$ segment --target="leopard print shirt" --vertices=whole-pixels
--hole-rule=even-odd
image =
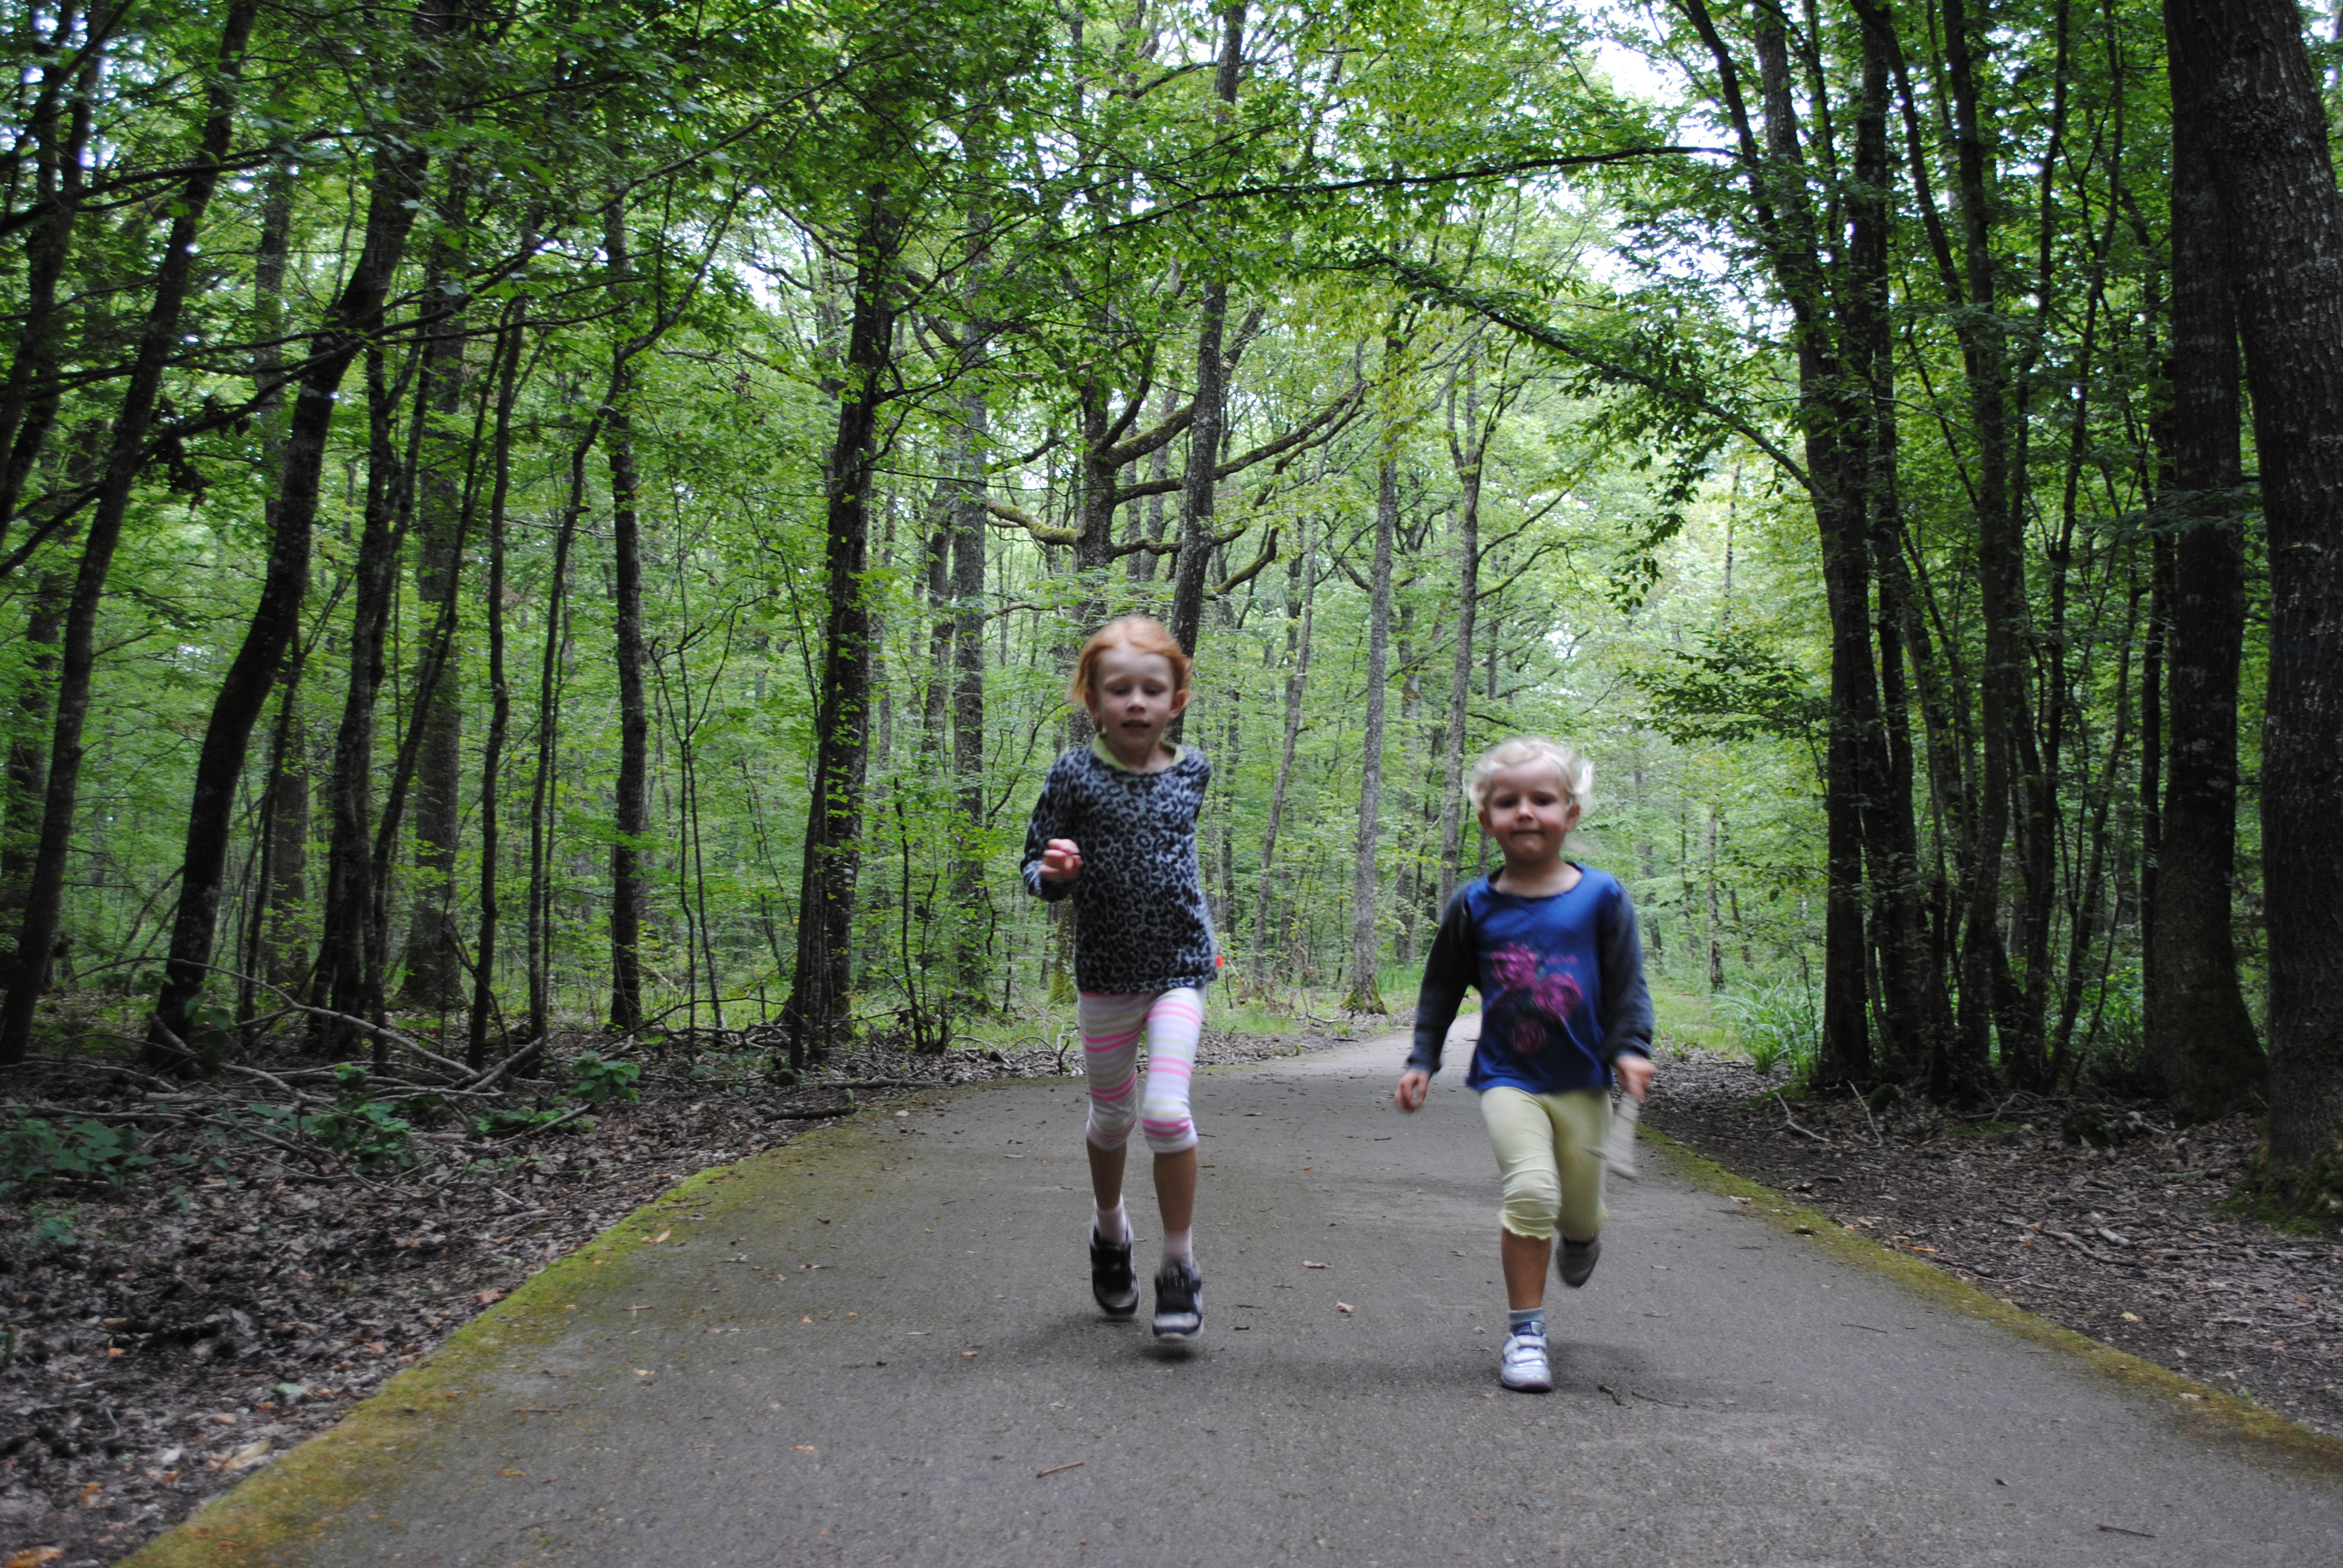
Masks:
[[[1134,994],[1206,985],[1214,976],[1218,951],[1198,866],[1195,825],[1210,778],[1210,763],[1200,751],[1183,747],[1173,764],[1159,772],[1131,772],[1101,755],[1102,746],[1064,753],[1052,767],[1031,819],[1021,870],[1029,891],[1050,901],[1071,896],[1075,909],[1075,984],[1084,993]],[[1081,869],[1071,882],[1045,882],[1039,873],[1049,839],[1072,839],[1081,850]]]

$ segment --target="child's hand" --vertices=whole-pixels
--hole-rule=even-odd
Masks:
[[[1081,856],[1078,846],[1073,840],[1059,839],[1050,840],[1047,844],[1039,874],[1043,880],[1061,882],[1072,880],[1078,876],[1081,864]]]
[[[1394,1103],[1404,1112],[1414,1112],[1424,1103],[1430,1081],[1430,1074],[1420,1069],[1411,1068],[1403,1071],[1394,1093]]]
[[[1653,1062],[1646,1057],[1624,1050],[1614,1060],[1614,1070],[1624,1091],[1639,1103],[1644,1101],[1654,1072]]]

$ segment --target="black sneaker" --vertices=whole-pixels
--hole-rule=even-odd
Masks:
[[[1111,1317],[1123,1319],[1134,1316],[1140,1300],[1132,1261],[1132,1243],[1127,1240],[1118,1243],[1106,1241],[1093,1230],[1091,1236],[1090,1251],[1093,1293],[1100,1307]]]
[[[1183,1341],[1198,1338],[1202,1330],[1201,1276],[1192,1263],[1166,1261],[1158,1271],[1154,1281],[1157,1302],[1152,1321],[1152,1332],[1157,1338]]]
[[[1601,1250],[1599,1238],[1580,1241],[1564,1238],[1556,1251],[1557,1273],[1564,1284],[1573,1288],[1583,1286],[1594,1271],[1599,1258]]]

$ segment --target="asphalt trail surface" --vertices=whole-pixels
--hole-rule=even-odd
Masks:
[[[507,1353],[394,1456],[294,1559],[318,1563],[876,1564],[1650,1564],[2320,1563],[2343,1554],[2343,1485],[2259,1449],[2189,1434],[2167,1404],[1850,1264],[1647,1161],[1645,1181],[1614,1184],[1604,1260],[1588,1287],[1548,1298],[1558,1390],[1544,1398],[1499,1391],[1494,1171],[1471,1096],[1445,1073],[1423,1114],[1403,1119],[1387,1101],[1404,1045],[1395,1037],[1304,1059],[1198,1075],[1204,1171],[1198,1231],[1208,1330],[1193,1352],[1157,1350],[1142,1324],[1102,1320],[1088,1295],[1080,1087],[1031,1081],[950,1093],[820,1138],[783,1181],[756,1162],[590,1275],[556,1332]],[[1151,1272],[1152,1199],[1136,1155],[1131,1209]]]

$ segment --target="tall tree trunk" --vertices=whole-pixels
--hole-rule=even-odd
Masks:
[[[305,661],[297,628],[279,673],[282,696],[265,771],[258,857],[238,980],[237,1018],[250,1020],[261,985],[288,987],[299,983],[298,938],[290,936],[306,895],[309,797],[307,730],[301,720],[298,691]],[[285,448],[281,390],[268,385],[281,366],[285,317],[284,285],[290,246],[295,178],[289,160],[280,159],[271,169],[266,184],[260,239],[255,252],[255,300],[262,344],[253,355],[261,385],[256,417],[259,424],[264,525],[274,541],[281,506]]]
[[[1465,806],[1463,796],[1465,739],[1468,730],[1479,596],[1479,519],[1487,447],[1494,423],[1483,424],[1478,397],[1478,347],[1463,369],[1463,407],[1461,426],[1451,412],[1449,444],[1460,493],[1456,504],[1457,618],[1443,744],[1438,904],[1443,915],[1455,890],[1461,869]]]
[[[25,641],[36,649],[20,678],[6,767],[5,837],[0,837],[0,940],[12,940],[21,920],[38,845],[42,802],[45,794],[49,757],[46,733],[51,727],[54,682],[59,661],[57,649],[73,578],[62,566],[51,565],[38,578],[24,633]]]
[[[631,406],[634,382],[630,355],[622,350],[613,373],[605,416],[612,504],[615,652],[619,703],[619,751],[616,787],[609,925],[611,980],[608,1019],[613,1028],[630,1031],[643,1021],[639,930],[647,884],[641,859],[648,826],[647,767],[649,728],[643,678],[642,585],[637,472],[632,441]],[[605,242],[614,282],[623,288],[630,280],[623,207],[614,201],[608,212]]]
[[[1953,95],[1956,180],[1965,271],[1962,347],[1976,450],[1975,517],[1985,650],[1979,682],[1982,781],[1971,826],[1957,1031],[1953,1049],[1932,1066],[1932,1092],[1941,1099],[1968,1101],[1983,1095],[1991,1082],[1991,1045],[1998,971],[2005,966],[1999,925],[2002,860],[2011,817],[2016,731],[2032,721],[2024,695],[2025,594],[2023,534],[2011,494],[2007,351],[1990,238],[1995,208],[1979,83],[1988,20],[1966,0],[1947,0],[1944,9],[1946,65]]]
[[[467,1050],[467,1063],[476,1070],[486,1067],[489,1020],[495,1010],[494,982],[498,927],[499,800],[503,754],[509,718],[504,601],[506,573],[506,514],[510,485],[512,430],[526,297],[509,307],[501,337],[492,453],[491,490],[488,510],[488,552],[486,610],[489,659],[490,720],[481,759],[478,924]],[[451,692],[445,706],[456,708]]]
[[[1913,798],[1916,774],[1906,673],[1908,573],[1903,558],[1904,526],[1900,507],[1899,442],[1891,331],[1889,278],[1894,171],[1887,134],[1893,40],[1866,16],[1864,33],[1862,89],[1855,122],[1855,179],[1847,199],[1852,232],[1842,304],[1851,392],[1868,405],[1852,414],[1862,435],[1862,507],[1868,562],[1878,597],[1875,621],[1881,724],[1866,737],[1864,826],[1871,890],[1871,935],[1878,955],[1883,1009],[1878,1068],[1896,1080],[1916,1079],[1949,1043],[1950,1014],[1942,966],[1929,948]]]
[[[193,279],[196,242],[231,137],[241,69],[257,0],[235,0],[223,22],[217,70],[207,91],[208,116],[187,181],[180,189],[145,324],[115,421],[105,473],[89,524],[64,624],[54,728],[42,827],[27,886],[14,970],[0,1022],[0,1066],[21,1061],[28,1050],[34,1012],[45,981],[48,958],[58,931],[96,657],[95,630],[110,565],[146,455],[147,436],[167,365],[179,342],[179,318]]]
[[[1868,765],[1879,743],[1878,699],[1870,644],[1869,571],[1864,500],[1863,446],[1869,408],[1848,383],[1846,342],[1834,337],[1828,283],[1823,272],[1815,222],[1805,187],[1805,176],[1786,42],[1777,14],[1760,11],[1752,17],[1763,106],[1764,162],[1758,186],[1773,212],[1775,269],[1793,312],[1805,452],[1821,545],[1831,637],[1830,715],[1825,771],[1826,879],[1823,1030],[1816,1075],[1825,1083],[1861,1081],[1871,1076],[1864,869],[1865,808],[1875,770]]]
[[[852,975],[850,945],[860,861],[857,848],[867,759],[870,683],[869,616],[862,582],[868,557],[869,493],[874,475],[878,413],[888,394],[882,384],[894,337],[896,263],[902,226],[884,187],[870,192],[855,245],[856,269],[837,435],[829,467],[826,542],[828,606],[820,694],[816,721],[817,748],[805,838],[798,949],[783,1022],[792,1067],[801,1070],[810,1056],[843,1038]]]
[[[988,516],[983,505],[990,408],[982,389],[972,388],[960,398],[961,441],[951,514],[951,595],[953,602],[952,764],[955,786],[954,900],[959,933],[955,960],[963,1014],[985,1007],[992,965],[986,873],[984,632]],[[972,322],[967,331],[971,345],[982,337]]]
[[[1706,809],[1706,934],[1708,988],[1712,993],[1723,991],[1725,985],[1723,932],[1718,862],[1720,821],[1716,809],[1712,805]]]
[[[544,633],[535,717],[536,753],[529,808],[529,872],[525,921],[528,996],[528,1039],[541,1043],[548,1025],[553,927],[551,818],[558,782],[556,769],[563,655],[568,644],[568,600],[571,549],[586,501],[586,465],[601,427],[598,417],[570,449],[567,502],[557,532],[548,580]]]
[[[446,621],[445,633],[418,662],[415,723],[420,729],[414,794],[415,880],[401,995],[406,1005],[437,1010],[455,1005],[461,994],[461,935],[453,913],[462,789],[462,707],[449,672],[460,663],[456,618],[466,501],[467,442],[455,423],[464,395],[465,302],[458,299],[464,250],[455,236],[464,220],[465,183],[459,172],[449,191],[451,224],[432,246],[424,297],[446,314],[429,331],[422,365],[428,414],[416,486],[417,522],[417,591],[419,604],[437,608]]]
[[[2230,276],[2253,409],[2270,562],[2271,598],[2262,783],[2269,990],[2268,1176],[2283,1199],[2300,1204],[2343,1188],[2343,948],[2335,940],[2343,915],[2343,682],[2335,678],[2336,651],[2343,647],[2343,228],[2324,115],[2294,5],[2288,0],[2173,0],[2167,11],[2173,58],[2195,52],[2183,71],[2204,73],[2214,176],[2230,247]]]
[[[386,673],[385,644],[395,599],[407,472],[394,437],[399,393],[386,367],[381,348],[369,345],[365,353],[370,435],[367,494],[352,582],[347,681],[334,741],[327,792],[329,823],[316,1000],[348,1017],[372,1018],[382,1009],[380,955],[374,950],[375,865],[374,803],[378,699]],[[320,1049],[337,1053],[350,1041],[351,1027],[336,1020],[312,1020]],[[377,1035],[373,1040],[377,1068],[387,1066],[387,1042]]]
[[[2172,541],[2161,529],[2152,537],[2150,551],[2151,581],[2140,692],[2140,759],[2138,786],[2139,841],[2137,881],[2139,944],[2143,971],[2143,995],[2152,996],[2158,983],[2155,971],[2157,913],[2162,898],[2160,870],[2163,839],[2163,769],[2166,738],[2166,651],[2172,602],[2175,593]],[[2159,432],[2158,444],[2167,454],[2165,488],[2169,489],[2169,437]]]
[[[1182,495],[1182,547],[1175,563],[1170,628],[1183,648],[1193,655],[1201,628],[1202,610],[1211,562],[1219,464],[1225,433],[1227,370],[1223,342],[1228,291],[1225,276],[1214,276],[1202,286],[1197,343],[1197,378],[1187,467]],[[1249,0],[1240,0],[1222,10],[1222,39],[1214,81],[1217,116],[1223,124],[1232,116],[1242,64],[1244,25]]]
[[[1396,467],[1399,433],[1395,411],[1387,410],[1380,442],[1373,549],[1370,580],[1369,632],[1358,822],[1352,881],[1352,985],[1344,1005],[1352,1012],[1381,1014],[1386,1010],[1378,986],[1377,897],[1381,808],[1393,558],[1398,510]],[[1386,376],[1397,369],[1402,351],[1400,344],[1387,340],[1385,352]]]
[[[1301,729],[1311,655],[1317,575],[1307,523],[1289,567],[1285,595],[1287,638],[1281,749],[1263,833],[1254,920],[1254,977],[1257,984],[1265,984],[1272,970],[1272,948],[1271,915],[1277,840],[1282,829]]]
[[[2268,1067],[2239,985],[2232,929],[2239,668],[2246,618],[2243,543],[2237,494],[2243,482],[2237,321],[2226,268],[2223,216],[2212,148],[2210,61],[2176,47],[2169,74],[2173,101],[2170,412],[2167,418],[2169,479],[2163,509],[2186,516],[2173,538],[2168,652],[2172,698],[2169,776],[2161,828],[2147,995],[2146,1039],[2177,1108],[2194,1119],[2220,1117],[2258,1099]],[[2272,840],[2272,861],[2292,853],[2292,847]]]

